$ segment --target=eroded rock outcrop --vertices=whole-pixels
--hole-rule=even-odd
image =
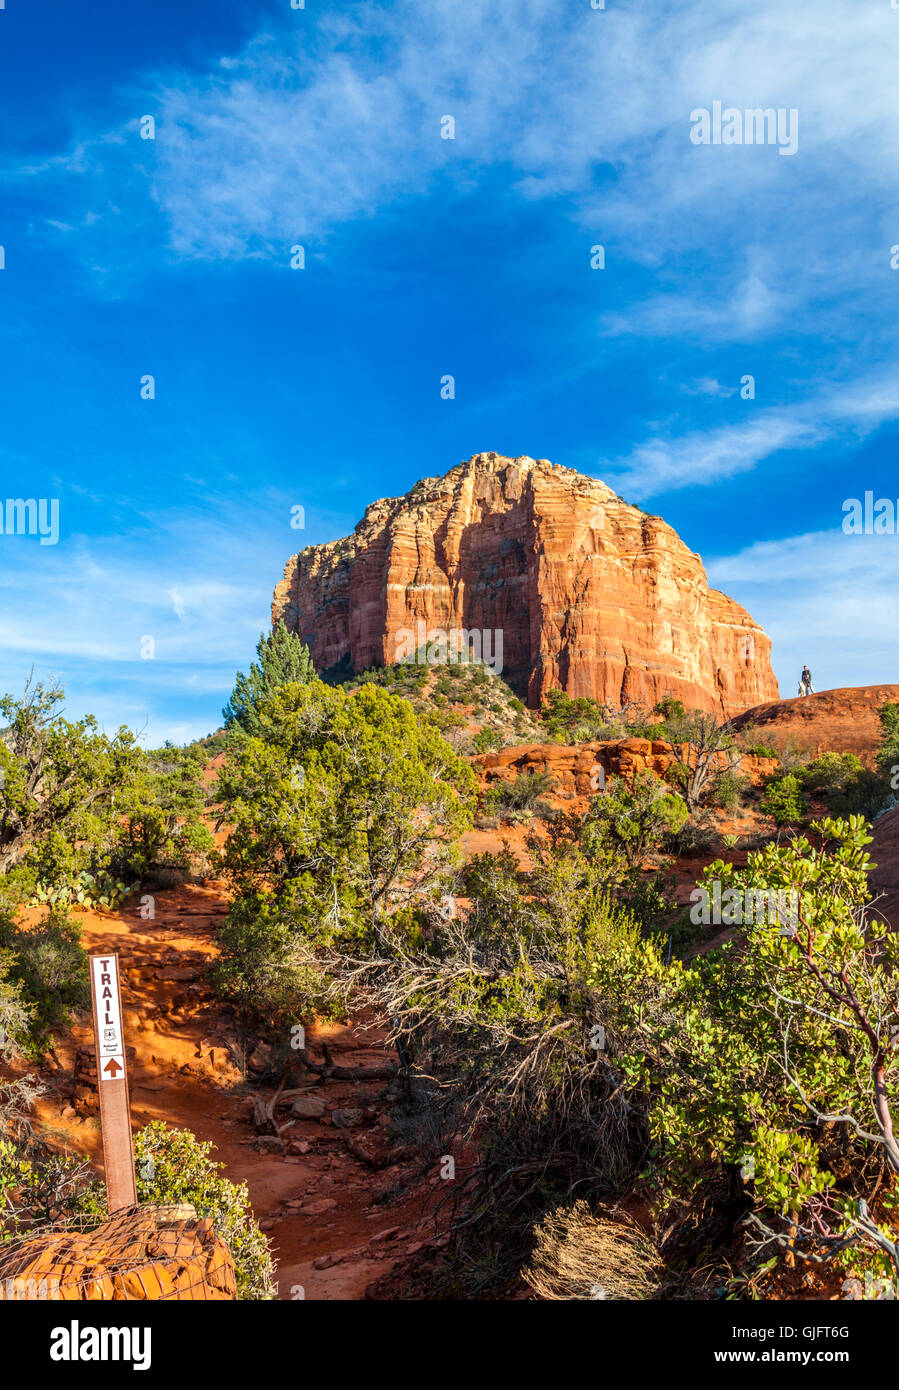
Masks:
[[[500,633],[506,677],[535,708],[551,687],[621,705],[632,701],[649,706],[666,693],[726,717],[779,695],[770,663],[770,641],[742,607],[708,585],[702,562],[664,521],[620,500],[605,484],[548,461],[480,453],[441,477],[419,481],[404,498],[374,501],[350,538],[308,548],[290,559],[275,593],[272,614],[307,641],[319,670],[340,666],[356,671],[396,661],[405,654],[409,631],[433,630]]]
[[[629,780],[635,775],[650,772],[665,780],[675,760],[668,742],[635,737],[610,742],[592,741],[570,745],[542,744],[507,747],[498,752],[482,754],[471,759],[482,790],[487,789],[496,782],[512,782],[525,773],[546,773],[552,781],[552,794],[568,798],[583,798],[593,796],[604,783],[597,776],[599,769],[607,776]],[[743,754],[734,770],[757,787],[778,768],[778,759]],[[722,772],[728,765],[727,758],[722,755],[716,759],[716,765]]]
[[[873,686],[838,688],[819,692],[808,696],[776,701],[746,710],[734,722],[735,730],[750,726],[756,728],[759,741],[793,742],[801,751],[817,755],[826,751],[855,753],[869,767],[874,765],[874,754],[883,736],[878,713],[886,703],[899,703],[899,684],[884,684]]]

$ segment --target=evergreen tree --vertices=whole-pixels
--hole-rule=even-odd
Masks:
[[[306,684],[315,677],[315,671],[308,647],[280,621],[270,634],[262,634],[256,648],[258,662],[251,663],[248,675],[238,671],[231,698],[223,710],[223,717],[226,728],[238,730],[251,737],[259,737],[262,732],[258,710],[286,683]]]

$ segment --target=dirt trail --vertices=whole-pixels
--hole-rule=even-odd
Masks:
[[[362,1299],[369,1283],[390,1271],[399,1259],[434,1241],[434,1227],[427,1214],[438,1178],[423,1176],[411,1163],[375,1171],[350,1153],[347,1140],[376,1153],[390,1149],[385,1137],[390,1108],[377,1098],[385,1083],[309,1079],[309,1096],[325,1102],[322,1120],[295,1119],[285,1138],[304,1153],[260,1153],[251,1119],[251,1091],[261,1089],[249,1070],[246,1082],[235,1025],[205,986],[203,976],[214,955],[213,930],[227,908],[219,886],[210,884],[157,892],[154,920],[142,920],[137,898],[115,914],[79,913],[87,951],[116,950],[120,955],[126,1043],[136,1049],[130,1094],[135,1129],[156,1118],[212,1141],[230,1179],[247,1183],[252,1205],[276,1252],[280,1298]],[[56,1048],[55,1066],[44,1074],[51,1089],[38,1104],[39,1119],[74,1149],[98,1162],[102,1146],[95,1112],[84,1119],[72,1107],[75,1048],[92,1041],[89,1016],[83,1017]],[[337,1063],[344,1066],[371,1066],[388,1060],[379,1033],[330,1024],[309,1035],[313,1052],[324,1037]],[[362,1109],[362,1123],[350,1132],[334,1127],[330,1115],[335,1107]],[[290,1110],[280,1109],[279,1123],[291,1118]]]

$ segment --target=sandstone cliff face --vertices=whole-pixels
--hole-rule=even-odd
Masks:
[[[341,663],[357,671],[401,659],[409,630],[501,632],[505,675],[534,708],[552,687],[617,705],[633,701],[649,706],[666,693],[726,717],[779,695],[770,663],[770,641],[742,607],[708,586],[702,562],[664,521],[621,502],[606,485],[549,461],[478,454],[440,478],[420,481],[405,497],[373,502],[350,538],[308,548],[290,559],[275,593],[272,614],[307,641],[320,671]]]

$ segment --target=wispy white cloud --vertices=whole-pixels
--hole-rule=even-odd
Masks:
[[[95,711],[113,729],[123,722],[145,730],[145,741],[161,742],[182,727],[184,708],[194,709],[190,737],[214,729],[237,670],[248,667],[260,632],[269,627],[271,593],[288,554],[308,538],[289,529],[287,501],[261,490],[255,497],[226,498],[210,491],[205,512],[193,504],[135,516],[132,526],[101,537],[63,533],[57,546],[41,547],[32,536],[0,536],[0,693],[19,689],[33,662],[43,675],[54,674],[67,686],[72,709],[79,714]],[[348,529],[348,517],[329,518],[325,535]]]
[[[725,296],[715,296],[713,291],[699,287],[657,294],[626,309],[606,312],[599,321],[601,334],[617,337],[628,335],[653,338],[684,337],[708,344],[737,340],[750,341],[778,327],[796,296],[773,288],[755,273],[741,281]]]
[[[789,407],[759,408],[756,400],[737,400],[732,403],[737,422],[668,439],[653,437],[637,446],[624,459],[601,461],[597,467],[606,481],[638,500],[679,488],[695,485],[712,485],[753,469],[757,464],[784,450],[813,448],[829,440],[851,435],[856,441],[888,421],[899,418],[899,379],[893,373],[839,385]]]
[[[895,635],[899,627],[899,594],[895,581],[899,556],[899,536],[845,536],[836,517],[834,529],[753,544],[733,555],[705,561],[710,582],[742,601],[773,639],[773,661],[784,697],[795,695],[799,671],[805,661],[810,665],[817,689],[899,681]]]
[[[735,395],[738,387],[731,385],[726,385],[714,378],[704,377],[690,380],[681,384],[680,388],[683,393],[690,396],[707,396],[727,399]]]
[[[798,305],[883,289],[891,215],[899,210],[893,171],[899,160],[899,130],[893,106],[898,23],[886,4],[847,7],[842,0],[758,0],[750,7],[703,0],[684,5],[563,10],[551,0],[402,1],[351,13],[291,15],[289,28],[261,32],[239,52],[221,55],[202,71],[171,70],[147,75],[146,90],[155,91],[156,142],[138,141],[139,98],[123,92],[135,112],[111,131],[80,132],[69,150],[9,173],[27,177],[71,176],[94,219],[109,222],[143,185],[167,222],[171,252],[181,258],[283,257],[293,240],[322,241],[334,227],[426,194],[439,176],[470,188],[488,166],[506,165],[522,198],[564,198],[587,235],[609,241],[611,263],[632,261],[660,271],[660,290],[632,314],[610,313],[602,320],[604,333],[679,333],[690,328],[716,338],[751,336],[794,315]],[[766,148],[698,148],[689,141],[690,111],[716,100],[739,106],[796,107],[800,113],[800,153],[788,161]],[[440,139],[440,118],[449,113],[456,119],[455,140]],[[719,275],[723,291],[695,288],[703,272]]]

